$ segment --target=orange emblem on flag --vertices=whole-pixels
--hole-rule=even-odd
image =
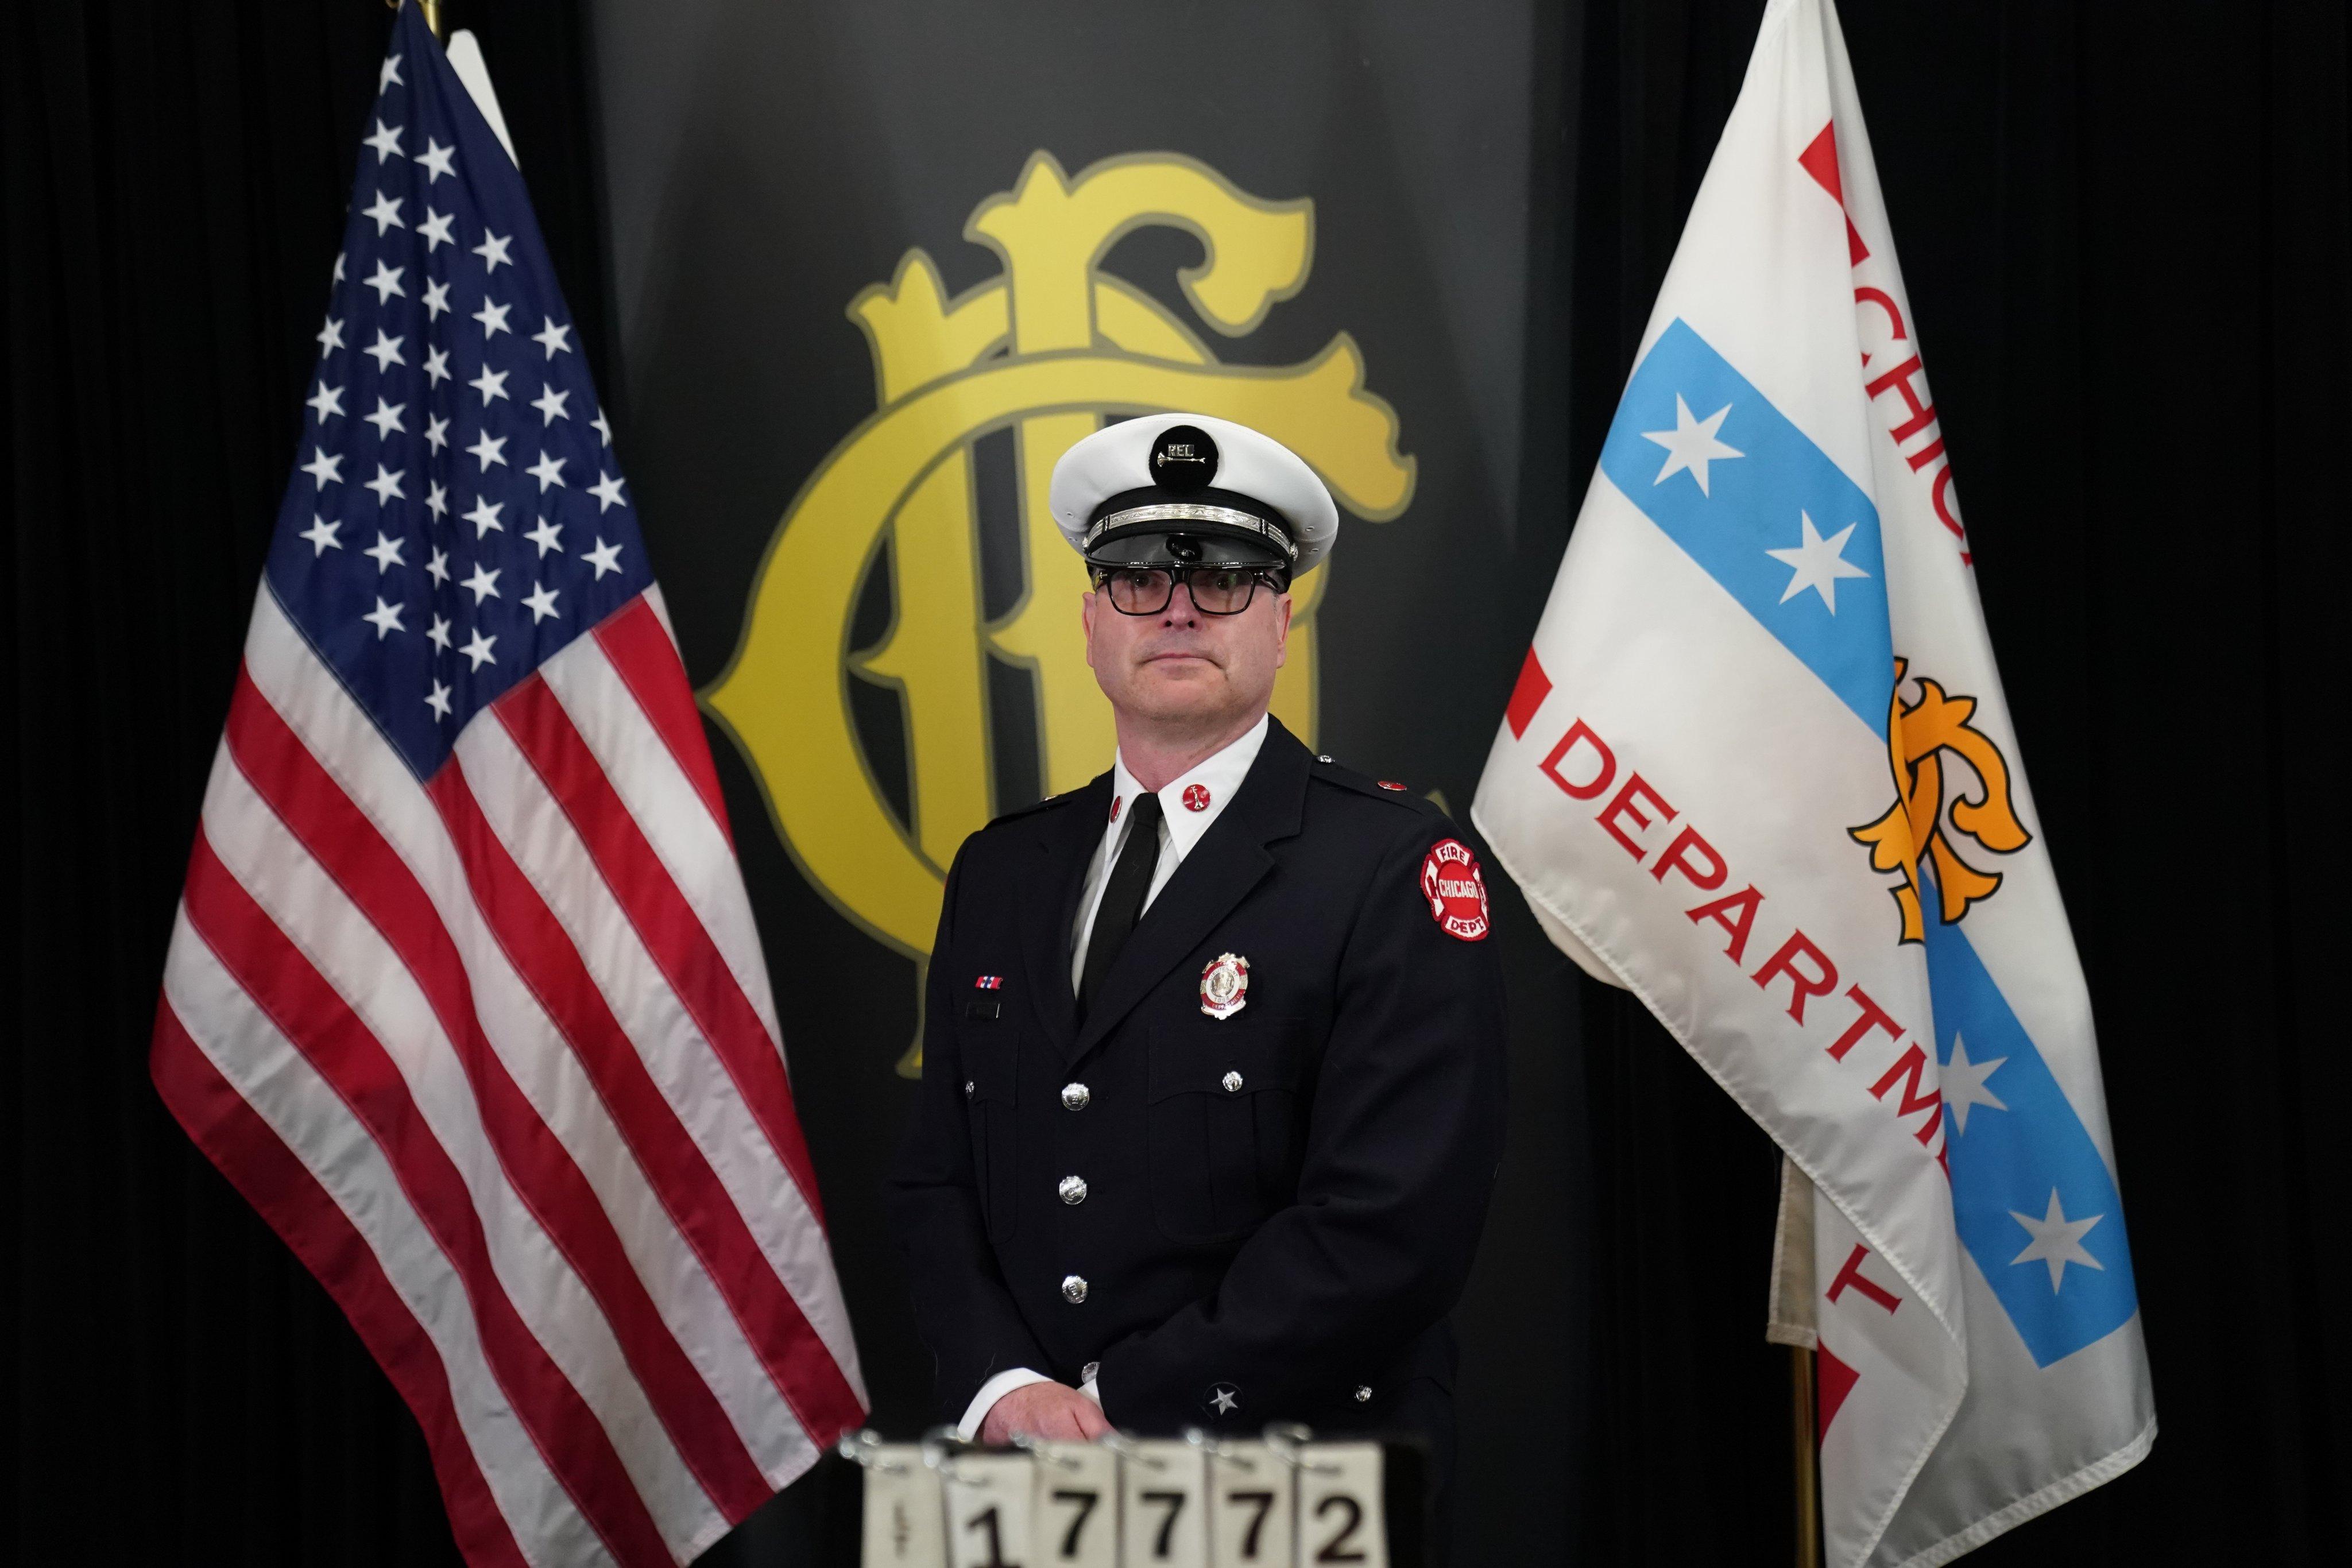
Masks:
[[[1958,834],[1995,853],[2011,853],[2032,841],[2014,808],[2009,766],[1994,741],[1969,723],[1978,706],[1974,697],[1948,695],[1937,682],[1918,677],[1919,698],[1906,705],[1900,692],[1908,661],[1897,658],[1889,714],[1889,753],[1898,800],[1880,820],[1849,830],[1852,837],[1871,848],[1871,863],[1877,872],[1901,872],[1903,883],[1892,892],[1901,912],[1901,942],[1921,942],[1925,933],[1918,860],[1923,846],[1932,868],[1942,923],[1958,922],[1973,904],[1991,896],[2001,885],[2001,873],[1979,870],[1962,858],[1952,841]],[[1946,811],[1946,753],[1974,774],[1980,794],[1958,793]]]

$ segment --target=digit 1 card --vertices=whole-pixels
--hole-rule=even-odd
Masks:
[[[949,1568],[1026,1568],[1026,1554],[1032,1536],[1033,1463],[1025,1454],[962,1454],[942,1466],[946,1507]]]

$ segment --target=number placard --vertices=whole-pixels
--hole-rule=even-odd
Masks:
[[[1200,1450],[1182,1441],[1150,1440],[1134,1443],[1120,1462],[1120,1568],[1208,1568],[1204,1464]]]
[[[1026,1454],[959,1454],[946,1469],[944,1481],[949,1568],[1029,1568],[1033,1525],[1033,1466]]]
[[[1263,1442],[1228,1441],[1209,1458],[1210,1551],[1213,1568],[1293,1568],[1297,1561],[1293,1469]]]
[[[942,1490],[938,1474],[923,1463],[919,1447],[912,1444],[881,1445],[865,1456],[862,1568],[940,1568],[945,1561]]]
[[[1110,1449],[1092,1444],[1040,1442],[1034,1448],[1035,1492],[1033,1511],[1034,1538],[1029,1559],[1031,1568],[1118,1568],[1118,1460]]]
[[[1352,1565],[1356,1568],[1388,1568],[1382,1496],[1382,1452],[1375,1443],[1317,1443],[1304,1446],[1298,1476],[1299,1568],[1319,1568],[1323,1565]]]

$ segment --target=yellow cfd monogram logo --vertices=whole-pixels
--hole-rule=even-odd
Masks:
[[[1889,719],[1889,750],[1898,800],[1882,819],[1851,831],[1853,838],[1871,847],[1871,863],[1877,872],[1902,872],[1903,881],[1893,892],[1901,913],[1901,941],[1916,943],[1925,937],[1919,859],[1924,851],[1932,868],[1941,922],[1959,922],[1972,904],[1991,896],[2001,884],[2001,874],[1980,871],[1961,857],[1952,839],[1962,834],[1988,851],[2005,854],[2023,848],[2031,839],[2015,811],[2008,764],[1992,740],[1969,724],[1977,707],[1974,697],[1948,695],[1937,682],[1921,677],[1918,700],[1906,705],[1900,690],[1908,662],[1897,659]],[[1974,773],[1982,794],[1953,800],[1946,823],[1947,753]]]
[[[1179,276],[1186,300],[1220,334],[1242,337],[1306,283],[1313,247],[1311,202],[1258,200],[1193,159],[1164,153],[1114,157],[1070,177],[1043,151],[1032,155],[1014,189],[981,203],[964,233],[1002,257],[1003,273],[950,299],[929,255],[909,249],[888,284],[869,287],[848,306],[874,356],[878,407],[831,453],[782,518],[756,579],[740,647],[705,700],[752,763],[783,840],[810,880],[861,927],[910,956],[928,956],[946,868],[961,841],[996,810],[987,670],[992,656],[1034,682],[1038,776],[1047,795],[1073,789],[1108,765],[1115,747],[1110,715],[1086,662],[1076,601],[1087,585],[1082,563],[1062,540],[1045,503],[1050,473],[1061,454],[1111,415],[1191,409],[1259,427],[1300,453],[1355,515],[1380,521],[1402,512],[1414,485],[1391,407],[1364,390],[1361,353],[1344,332],[1306,363],[1272,369],[1223,365],[1181,316],[1099,265],[1112,245],[1137,227],[1169,225],[1198,236],[1205,259]],[[980,438],[1010,430],[1015,448],[1024,589],[1008,614],[984,618],[971,447]],[[895,687],[905,719],[909,821],[894,810],[864,753],[848,704],[853,678]],[[1316,699],[1314,607],[1328,570],[1304,580],[1274,709],[1296,732],[1312,737]],[[896,610],[889,630],[873,647],[850,647],[853,612],[871,572],[887,567]]]

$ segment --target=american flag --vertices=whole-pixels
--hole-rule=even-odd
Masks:
[[[706,741],[594,391],[516,169],[412,5],[400,14],[365,141],[304,422],[173,932],[152,1056],[153,1081],[183,1125],[333,1294],[421,1422],[460,1549],[472,1564],[688,1562],[861,1420],[866,1396],[784,1067],[772,997]]]

